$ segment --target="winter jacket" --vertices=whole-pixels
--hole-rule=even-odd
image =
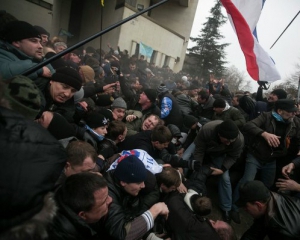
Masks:
[[[127,237],[128,239],[140,239],[148,230],[147,222],[143,216],[149,213],[147,210],[154,204],[158,202],[159,198],[159,191],[156,186],[156,189],[147,194],[141,194],[141,190],[137,196],[129,195],[120,185],[117,180],[114,176],[114,170],[108,172],[105,175],[108,184],[109,194],[112,198],[112,202],[109,208],[109,211],[104,223],[106,231],[109,234],[106,237],[104,232],[103,235],[104,235],[103,239],[124,239]],[[129,233],[131,237],[129,238]]]
[[[165,202],[168,207],[169,211],[169,215],[167,221],[167,229],[169,230],[169,234],[172,240],[191,240],[206,239],[219,240],[220,238],[216,231],[214,230],[209,221],[209,220],[196,215],[191,211],[184,201],[184,194],[180,193],[176,191],[172,192],[166,197]]]
[[[28,56],[28,55],[22,52],[12,45],[6,42],[0,40],[0,72],[3,79],[8,79],[20,74],[33,67],[38,63],[41,61]],[[36,71],[28,75],[29,79],[35,80],[38,76],[42,76],[43,72],[43,71],[42,67]],[[49,64],[45,66],[52,72],[52,74],[55,72],[51,65]]]
[[[41,210],[44,202],[44,197],[48,192],[52,191],[65,165],[67,156],[66,152],[62,145],[44,128],[35,122],[26,119],[22,116],[6,108],[0,107],[0,159],[1,163],[0,174],[0,210],[1,214],[0,225],[0,232],[7,228],[21,223],[27,220]]]
[[[276,121],[271,112],[263,112],[260,116],[253,120],[246,123],[243,129],[244,134],[246,139],[246,144],[249,152],[255,157],[262,162],[271,162],[276,160],[277,158],[284,157],[289,153],[293,155],[297,154],[300,149],[300,124],[299,119],[295,118],[290,122],[280,122]],[[275,148],[271,147],[261,135],[264,131],[270,133],[280,136],[280,143],[279,147]],[[294,145],[296,149],[290,147]]]
[[[49,224],[48,229],[49,235],[49,239],[58,240],[84,240],[101,239],[101,234],[98,235],[96,230],[99,229],[98,224],[93,224],[95,228],[93,230],[92,225],[88,224],[71,209],[63,202],[61,194],[61,188],[58,189],[55,195],[55,199],[58,209],[53,221]]]
[[[211,120],[214,114],[213,108],[213,104],[215,100],[214,98],[210,96],[205,104],[199,104],[198,107],[197,112],[196,110],[197,115],[200,119],[201,121],[201,118],[205,118]],[[202,124],[203,124],[200,120],[199,122]]]
[[[300,200],[292,197],[278,194],[274,192],[271,192],[271,198],[267,204],[267,211],[261,218],[255,219],[252,225],[244,234],[240,240],[263,240],[267,235],[270,240],[293,240],[300,239]]]
[[[236,161],[239,157],[243,150],[244,144],[244,138],[242,133],[240,131],[235,141],[229,145],[225,145],[220,142],[219,136],[217,130],[217,126],[223,122],[220,120],[216,120],[208,123],[203,126],[200,130],[194,142],[196,146],[195,147],[194,156],[195,160],[199,161],[203,164],[204,157],[206,154],[212,157],[216,157],[226,155],[221,168],[224,171],[228,170]]]
[[[221,120],[225,121],[226,120],[230,120],[234,121],[234,123],[240,128],[238,129],[242,129],[246,122],[245,118],[239,110],[234,107],[231,107],[228,105],[227,104],[224,110],[221,114],[214,113],[212,120]]]

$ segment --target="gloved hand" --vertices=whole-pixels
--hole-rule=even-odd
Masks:
[[[115,71],[118,76],[122,73],[121,72],[119,68],[118,67],[116,71]]]
[[[188,161],[188,168],[191,170],[199,171],[201,167],[201,162],[196,160],[192,160]]]

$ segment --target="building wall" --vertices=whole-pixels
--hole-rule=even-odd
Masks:
[[[182,48],[181,54],[179,55],[180,59],[179,63],[176,63],[173,69],[176,72],[182,69],[183,64],[186,52],[188,42],[191,32],[198,3],[199,0],[191,0],[187,2],[189,3],[183,5],[188,5],[188,7],[183,7],[185,6],[180,5],[180,1],[169,1],[152,11],[150,17],[167,28],[171,29],[181,35],[185,38]],[[186,2],[188,1],[183,1]]]
[[[122,25],[120,33],[119,44],[118,44],[122,49],[126,49],[130,52],[134,52],[133,42],[138,43],[142,42],[144,44],[151,47],[155,50],[167,56],[169,56],[175,60],[179,56],[181,55],[181,49],[184,41],[181,37],[166,29],[154,23],[147,18],[140,16],[123,25]],[[135,13],[130,9],[125,7],[124,17],[127,17]],[[163,67],[163,63],[156,64]]]
[[[24,0],[20,1],[21,0],[0,0],[0,9],[6,11],[11,14],[19,20],[25,21],[28,22],[33,25],[37,25],[41,26],[47,30],[50,31],[52,24],[52,11],[49,10],[40,6]],[[51,3],[52,2],[50,0],[46,1]]]

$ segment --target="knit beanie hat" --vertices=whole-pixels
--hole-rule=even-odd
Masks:
[[[168,91],[168,89],[165,84],[159,84],[161,85],[156,88],[158,89],[156,89],[158,94],[163,93]]]
[[[107,125],[108,125],[108,121],[105,116],[97,112],[92,112],[86,116],[84,120],[89,127],[93,129]]]
[[[21,114],[27,118],[34,120],[40,111],[42,100],[40,91],[34,82],[30,79],[22,75],[18,75],[6,83],[4,95],[9,102],[11,109]]]
[[[217,130],[220,136],[227,139],[231,140],[237,138],[238,134],[239,134],[239,130],[236,124],[231,120],[226,120],[224,121],[218,125]]]
[[[48,36],[48,39],[50,37],[50,33],[46,31],[43,27],[35,25],[36,26],[32,26],[41,34],[44,34]]]
[[[104,109],[104,108],[98,111],[98,112],[103,115],[105,116],[109,123],[110,122],[114,120],[112,112],[110,109]]]
[[[24,21],[11,21],[6,24],[3,28],[3,29],[0,33],[0,39],[1,39],[10,43],[14,42],[15,41],[19,41],[24,39],[33,38],[41,38],[39,31],[35,29],[32,25]]]
[[[146,168],[144,164],[138,157],[134,155],[129,156],[121,159],[116,168],[114,174],[119,180],[128,183],[137,183],[144,182],[146,178],[147,174],[147,172]]]
[[[286,99],[287,95],[286,91],[285,91],[282,89],[276,89],[272,91],[271,94],[273,94],[277,96],[279,100],[280,99]]]
[[[186,115],[183,120],[183,123],[186,128],[190,129],[193,125],[199,121],[198,118],[195,117],[191,115]]]
[[[85,65],[84,66],[80,66],[80,68],[82,72],[84,79],[84,81],[85,83],[94,81],[95,76],[95,72],[94,72],[93,68],[89,67],[91,66]]]
[[[218,99],[216,99],[213,104],[213,107],[216,108],[225,108],[226,107],[226,103],[224,99],[220,98]]]
[[[54,137],[58,140],[75,136],[75,132],[73,127],[71,125],[64,117],[59,114],[54,112],[53,115],[53,117],[47,129]]]
[[[61,68],[56,69],[56,72],[53,74],[51,79],[54,81],[64,83],[72,87],[78,91],[79,91],[82,85],[82,80],[78,72],[75,70],[71,68],[65,67]]]
[[[147,97],[152,103],[156,101],[157,93],[154,89],[145,89],[144,92]]]
[[[116,108],[120,108],[127,109],[127,105],[123,98],[119,97],[117,98],[113,101],[113,102],[111,106],[112,109]]]

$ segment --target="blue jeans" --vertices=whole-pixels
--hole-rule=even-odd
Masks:
[[[268,189],[269,188],[273,185],[275,179],[276,169],[276,161],[271,162],[269,163],[265,163],[263,164],[256,159],[252,154],[248,153],[247,155],[244,174],[243,176],[238,183],[234,191],[233,196],[233,203],[235,203],[239,198],[239,187],[243,184],[249,181],[253,181],[255,178],[257,171],[260,170],[260,179]],[[238,207],[237,206],[233,204],[233,210],[237,211]]]
[[[218,189],[220,208],[224,211],[230,211],[232,206],[232,191],[229,173],[229,171],[228,170],[223,173],[223,174],[218,176],[219,178],[218,185]],[[215,167],[220,169],[226,156],[227,155],[223,155],[215,158],[212,158],[211,161],[212,163]]]
[[[184,152],[182,156],[182,159],[186,161],[190,161],[195,159],[191,159],[192,154],[194,153],[195,148],[195,144],[193,141],[189,146]],[[186,169],[183,169],[183,172],[186,177],[188,173],[188,169],[184,168]]]

